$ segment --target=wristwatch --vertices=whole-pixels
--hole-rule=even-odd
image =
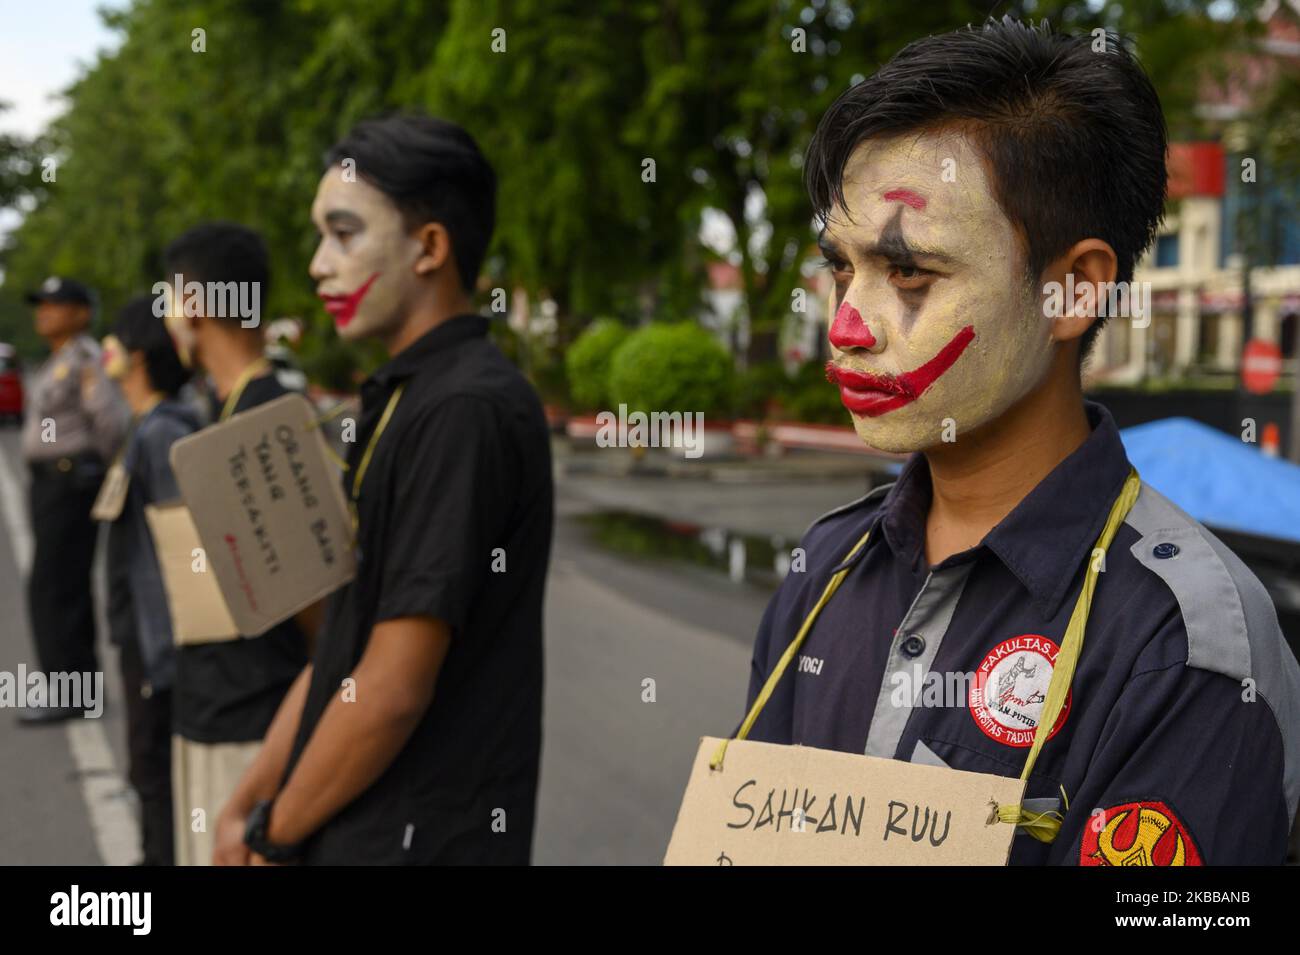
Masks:
[[[265,858],[268,862],[279,863],[287,863],[297,861],[301,851],[301,844],[287,845],[273,844],[267,840],[267,831],[272,804],[272,800],[264,800],[255,804],[247,818],[244,841],[249,849]]]

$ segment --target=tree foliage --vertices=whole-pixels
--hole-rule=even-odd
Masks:
[[[629,411],[699,412],[709,415],[729,412],[731,403],[732,367],[730,356],[714,337],[695,323],[685,321],[673,323],[660,322],[647,325],[634,332],[613,354],[608,373],[608,396],[611,406],[626,405]]]
[[[584,410],[599,410],[609,407],[608,379],[612,356],[630,335],[627,326],[613,319],[598,319],[586,328],[566,351],[564,361],[571,394],[575,406]]]
[[[241,220],[266,234],[275,263],[271,311],[308,318],[305,357],[340,377],[346,354],[314,297],[306,269],[316,237],[307,217],[324,150],[360,117],[400,109],[423,109],[462,123],[477,137],[500,177],[498,225],[484,282],[555,302],[561,349],[596,314],[629,321],[698,313],[712,251],[700,241],[701,215],[710,208],[732,225],[743,296],[758,350],[770,349],[813,235],[800,162],[818,118],[835,96],[916,37],[981,21],[988,10],[1050,19],[1072,30],[1108,25],[1133,33],[1179,131],[1193,129],[1194,76],[1235,34],[1235,26],[1206,20],[1207,0],[1126,0],[1101,7],[1083,0],[1021,0],[1009,3],[813,0],[556,2],[552,0],[269,0],[137,0],[124,10],[102,13],[122,38],[67,91],[68,107],[36,149],[58,163],[55,183],[0,177],[0,203],[23,191],[33,205],[5,255],[6,283],[0,294],[0,337],[21,320],[3,302],[53,271],[95,283],[109,311],[161,278],[161,252],[170,237],[206,217]],[[15,145],[0,141],[0,172]]]

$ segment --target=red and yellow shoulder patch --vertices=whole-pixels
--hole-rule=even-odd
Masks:
[[[1201,866],[1204,862],[1186,827],[1167,804],[1155,800],[1120,804],[1095,814],[1085,827],[1080,848],[1079,865],[1084,866]]]

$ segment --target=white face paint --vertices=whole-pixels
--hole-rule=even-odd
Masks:
[[[846,207],[837,207],[829,216],[821,242],[835,277],[837,310],[830,334],[833,357],[827,375],[838,384],[859,436],[873,447],[896,452],[923,450],[940,444],[949,418],[959,434],[994,420],[1045,379],[1052,358],[1051,321],[1043,317],[1041,296],[1028,281],[1017,233],[992,194],[983,161],[962,134],[939,132],[862,142],[845,165],[843,180]]]
[[[308,269],[341,338],[352,340],[385,336],[400,326],[411,303],[415,301],[421,282],[413,267],[424,252],[419,241],[408,232],[396,204],[380,190],[359,178],[345,182],[341,166],[334,166],[322,176],[312,208],[312,218],[322,237]]]
[[[115,335],[109,334],[103,340],[101,344],[101,365],[107,377],[112,380],[119,382],[125,378],[129,370],[129,361],[126,349]]]
[[[193,368],[195,360],[196,338],[191,318],[184,314],[184,299],[177,299],[172,282],[163,284],[163,294],[165,302],[164,321],[182,365],[187,369]]]

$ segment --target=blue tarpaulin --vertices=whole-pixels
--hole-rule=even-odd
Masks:
[[[1204,525],[1263,536],[1300,542],[1300,466],[1261,454],[1256,444],[1250,444],[1194,420],[1182,417],[1159,420],[1125,429],[1120,432],[1128,457],[1143,479]]]

